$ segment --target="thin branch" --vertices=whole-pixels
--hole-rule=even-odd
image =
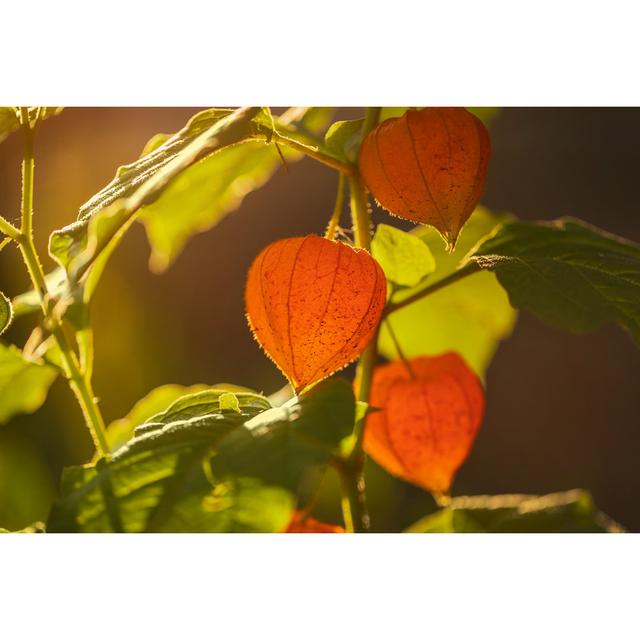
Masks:
[[[339,224],[344,202],[344,174],[340,173],[338,180],[338,186],[335,204],[327,229],[324,237],[330,240],[334,240]]]
[[[468,262],[466,265],[449,275],[436,282],[425,287],[415,292],[406,298],[396,303],[388,304],[385,309],[383,314],[383,318],[429,295],[466,277],[482,270],[480,266],[475,262]]]

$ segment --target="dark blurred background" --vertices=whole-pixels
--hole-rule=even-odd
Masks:
[[[149,250],[143,228],[136,224],[117,250],[96,294],[93,309],[96,343],[95,387],[107,422],[124,415],[141,396],[162,383],[233,382],[271,393],[283,384],[282,376],[260,351],[247,329],[243,307],[243,278],[252,259],[268,242],[285,236],[323,231],[335,197],[335,172],[307,159],[278,172],[265,187],[247,197],[241,208],[209,232],[193,238],[175,264],[164,275],[153,275],[147,268]],[[599,507],[631,530],[640,531],[640,477],[637,461],[640,450],[640,352],[620,329],[610,325],[589,336],[575,336],[547,326],[523,312],[511,338],[502,344],[487,374],[487,414],[473,451],[454,484],[454,493],[542,493],[578,487],[591,490]],[[550,219],[570,214],[639,243],[640,109],[506,108],[491,123],[493,155],[483,204],[496,211],[510,211],[524,219]],[[37,147],[35,210],[36,243],[45,260],[48,233],[74,219],[80,205],[113,178],[116,167],[134,160],[152,134],[177,131],[198,108],[71,108],[40,126]],[[86,462],[93,450],[78,409],[63,381],[56,381],[43,408],[34,415],[18,417],[0,429],[0,527],[16,528],[45,517],[63,466]],[[374,530],[398,530],[435,508],[430,496],[409,485],[389,478],[370,462],[371,506]],[[21,141],[17,133],[0,144],[0,213],[14,220],[19,209]],[[0,289],[12,297],[28,287],[24,271],[16,251],[9,247],[0,254]],[[21,345],[29,333],[32,318],[18,321],[4,337]],[[338,505],[324,500],[320,515],[338,520]],[[340,120],[362,116],[363,109],[339,109]],[[375,210],[374,221],[388,221],[385,213]]]

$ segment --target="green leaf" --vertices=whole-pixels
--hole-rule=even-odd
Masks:
[[[175,384],[168,384],[156,388],[136,403],[127,415],[109,424],[106,431],[106,438],[112,452],[118,449],[133,437],[135,427],[143,423],[149,418],[161,411],[183,396],[195,394],[211,388],[207,385],[201,384],[188,387]]]
[[[508,292],[512,306],[530,310],[546,322],[577,333],[584,333],[595,329],[608,322],[615,322],[628,331],[636,342],[640,345],[640,246],[574,219],[564,218],[550,223],[510,223],[499,229],[494,236],[482,243],[469,258],[484,269],[494,271],[502,285]]]
[[[475,371],[482,377],[500,341],[509,336],[515,323],[517,315],[509,303],[507,294],[492,273],[481,272],[469,276],[389,315],[381,327],[379,342],[379,350],[386,358],[395,359],[398,355],[386,325],[390,323],[405,356],[431,355],[449,351],[457,351]],[[467,253],[483,238],[496,228],[507,217],[494,214],[483,208],[477,208],[463,228],[454,252],[448,253],[441,238],[435,230],[425,227],[418,227],[411,233],[428,245],[436,261],[436,269],[429,277],[433,283],[454,272]],[[412,290],[402,290],[392,298],[395,303],[411,295]]]
[[[361,131],[364,119],[359,119],[348,121],[338,121],[332,124],[325,136],[325,145],[328,150],[341,159],[351,162],[356,161],[360,140]]]
[[[309,468],[326,465],[332,453],[338,449],[341,440],[351,434],[355,418],[355,400],[351,386],[346,380],[339,378],[321,382],[299,398],[294,398],[283,405],[265,412],[246,423],[243,429],[237,430],[222,442],[213,464],[214,472],[258,477],[267,482],[288,488],[295,491],[305,471]]]
[[[245,197],[265,184],[283,163],[275,146],[266,144],[264,140],[250,141],[240,145],[226,148],[190,167],[174,180],[155,202],[143,208],[141,219],[145,227],[152,250],[149,267],[156,272],[161,272],[168,268],[181,252],[189,239],[194,235],[211,229],[227,215],[240,207]],[[322,121],[326,115],[318,108],[306,112],[299,126],[318,128],[318,121]],[[294,109],[287,112],[276,121],[279,125],[290,124],[304,112]],[[281,150],[287,162],[298,160],[303,156],[282,146]],[[146,147],[151,148],[157,143],[152,140]]]
[[[20,127],[20,123],[18,107],[0,107],[0,142],[8,135]],[[42,120],[59,114],[64,109],[61,107],[41,107],[40,118]],[[39,107],[29,107],[29,120],[35,119]]]
[[[9,327],[12,321],[13,317],[13,310],[11,302],[1,291],[0,293],[0,336]]]
[[[424,278],[435,270],[436,266],[435,260],[428,246],[417,236],[388,225],[380,223],[377,227],[371,246],[373,256],[382,267],[389,282],[401,287],[413,287],[420,283]]]
[[[209,390],[179,398],[164,411],[149,418],[135,430],[135,437],[114,453],[110,461],[100,460],[94,465],[69,469],[64,473],[61,499],[55,504],[47,527],[49,531],[282,531],[290,520],[294,503],[293,494],[309,466],[326,464],[339,438],[352,427],[355,402],[349,384],[343,380],[327,380],[305,395],[274,411],[264,396],[240,390],[233,391],[239,411],[222,408],[221,402],[228,406],[230,389]]]
[[[0,142],[10,133],[15,130],[20,126],[15,107],[0,107]]]
[[[196,164],[176,179],[156,202],[143,208],[141,220],[144,224],[151,247],[150,268],[155,272],[161,272],[167,269],[181,252],[189,239],[194,235],[211,229],[229,213],[240,207],[246,195],[264,185],[281,165],[281,161],[274,146],[258,142],[249,142],[244,144],[226,149]]]
[[[594,532],[622,532],[623,528],[595,508],[591,495],[583,490],[578,489],[543,496],[523,495],[472,496],[464,496],[453,498],[449,506],[420,520],[406,530],[410,533],[563,533]]]
[[[0,425],[8,422],[10,418],[17,414],[34,412],[44,403],[50,386],[57,375],[55,369],[49,366],[26,360],[18,349],[12,345],[7,345],[0,343]]]
[[[225,523],[234,520],[233,514],[238,500],[244,504],[248,491],[245,479],[228,479],[227,492],[231,496],[226,509],[210,510],[204,508],[204,501],[215,488],[206,470],[209,458],[224,437],[269,406],[265,398],[253,393],[237,394],[241,413],[220,412],[219,399],[226,391],[216,390],[182,396],[162,412],[151,417],[136,429],[136,435],[129,443],[115,452],[109,461],[99,460],[96,464],[68,469],[63,473],[62,498],[54,505],[47,527],[49,531],[78,531],[89,532],[120,531],[131,532],[154,531],[220,531]]]
[[[19,530],[12,531],[4,528],[0,528],[0,534],[9,533],[46,533],[45,523],[41,522],[36,522],[31,525]]]
[[[176,177],[200,160],[221,149],[258,135],[257,125],[253,121],[263,113],[260,108],[248,108],[231,112],[215,110],[198,114],[185,127],[153,152],[134,163],[118,170],[116,177],[110,184],[81,207],[77,221],[53,233],[50,238],[49,251],[53,259],[67,271],[72,282],[78,281],[101,255],[112,251],[134,220],[140,208],[154,202]]]

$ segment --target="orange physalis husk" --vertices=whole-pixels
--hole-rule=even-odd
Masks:
[[[475,208],[483,192],[491,150],[489,135],[482,121],[462,107],[432,107],[419,110],[409,110],[400,117],[385,120],[370,132],[361,145],[359,153],[360,170],[367,187],[381,206],[393,214],[416,222],[433,226],[441,233],[450,249],[454,246],[460,230]]]
[[[425,356],[412,359],[407,362],[395,361],[377,368],[374,373],[369,401],[370,406],[381,410],[369,414],[366,421],[364,449],[374,460],[389,472],[438,495],[447,494],[455,474],[468,455],[480,426],[484,410],[484,389],[479,379],[458,354],[451,352],[436,356]]]
[[[336,525],[324,523],[302,513],[304,512],[296,511],[290,523],[284,533],[347,533],[343,527]]]
[[[353,248],[343,243],[312,235],[276,241],[265,248],[252,263],[248,273],[245,296],[247,317],[254,335],[267,354],[283,372],[297,393],[337,371],[356,359],[374,336],[386,301],[386,280],[381,268],[366,250]]]

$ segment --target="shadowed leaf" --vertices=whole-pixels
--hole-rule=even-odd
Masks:
[[[329,440],[330,436],[341,438],[353,425],[354,400],[349,384],[339,380],[321,384],[308,394],[277,409],[270,409],[267,399],[255,393],[225,389],[209,390],[179,398],[165,410],[149,418],[135,430],[134,438],[118,450],[109,461],[101,460],[94,465],[65,470],[61,498],[55,505],[48,523],[48,531],[211,531],[283,531],[293,515],[293,494],[308,466],[326,464],[338,441]],[[222,408],[221,401],[227,406],[232,392],[238,407]]]
[[[608,322],[615,322],[628,331],[636,342],[640,345],[640,246],[574,219],[566,218],[549,223],[509,223],[500,228],[494,236],[484,241],[469,258],[484,269],[493,271],[508,293],[512,306],[530,310],[546,322],[579,333],[591,331]]]

